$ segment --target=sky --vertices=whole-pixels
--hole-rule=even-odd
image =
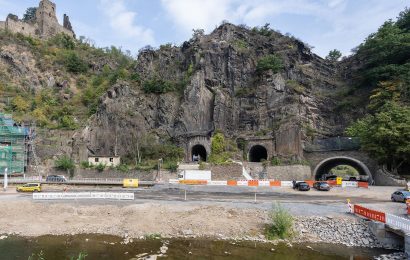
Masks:
[[[179,45],[192,36],[192,29],[204,29],[207,34],[213,31],[221,22],[225,20],[235,24],[245,24],[249,26],[261,26],[269,22],[270,27],[283,33],[289,33],[314,47],[312,51],[324,58],[331,49],[338,49],[345,55],[349,55],[352,48],[358,46],[370,33],[375,32],[387,19],[395,19],[406,6],[410,7],[410,3],[406,0],[252,0],[248,1],[242,0],[80,0],[53,0],[57,5],[57,15],[61,24],[64,13],[68,14],[77,36],[85,36],[92,39],[97,47],[117,46],[136,54],[140,48],[149,45],[156,47],[168,43]],[[0,20],[4,20],[9,12],[22,17],[27,7],[38,6],[39,0],[0,0]]]

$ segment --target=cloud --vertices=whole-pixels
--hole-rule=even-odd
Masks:
[[[135,40],[138,45],[155,45],[154,33],[151,29],[147,28],[136,23],[137,14],[136,12],[127,10],[126,6],[123,0],[100,0],[101,8],[104,12],[105,16],[108,17],[110,26],[114,31],[118,35],[122,38]]]
[[[161,4],[172,21],[174,21],[177,27],[183,29],[181,30],[189,31],[200,28],[208,31],[213,28],[223,20],[226,19],[230,20],[234,14],[231,9],[231,4],[235,1],[231,0],[161,0]]]

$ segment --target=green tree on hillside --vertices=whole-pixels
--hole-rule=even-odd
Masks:
[[[333,51],[332,49],[326,57],[326,59],[330,61],[335,62],[339,60],[341,58],[342,54],[339,50],[335,49]]]
[[[23,16],[23,21],[27,22],[32,21],[36,19],[36,14],[37,8],[35,7],[29,7],[31,8],[27,8],[25,14]]]
[[[369,115],[357,122],[347,129],[347,134],[359,137],[361,141],[362,148],[381,163],[390,166],[393,173],[397,173],[400,166],[404,163],[410,163],[410,108],[407,106],[403,106],[393,102],[386,104],[374,115]]]

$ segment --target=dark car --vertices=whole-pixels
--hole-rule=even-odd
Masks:
[[[310,187],[308,183],[304,182],[300,182],[296,183],[294,188],[297,190],[302,191],[309,191],[310,189]]]
[[[328,175],[330,176],[326,176],[324,180],[328,181],[329,180],[336,180],[337,178],[337,176],[335,175]]]
[[[329,191],[330,189],[330,185],[326,182],[316,182],[313,184],[313,188],[317,189],[315,190],[324,191]]]
[[[60,175],[49,175],[48,177],[47,175],[46,182],[65,182],[68,180],[64,177],[66,176]]]
[[[391,201],[396,202],[404,202],[407,200],[405,199],[410,199],[410,191],[400,190],[395,192],[391,195]]]

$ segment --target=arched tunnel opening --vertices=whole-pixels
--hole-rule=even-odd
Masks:
[[[366,181],[370,183],[373,181],[372,175],[370,171],[367,166],[363,163],[353,158],[345,157],[335,157],[329,158],[324,160],[317,165],[314,171],[314,175],[316,180],[325,180],[328,178],[334,178],[335,176],[340,177],[356,179]]]
[[[256,145],[252,147],[249,152],[249,161],[252,162],[260,162],[264,160],[267,160],[268,156],[266,148],[260,145]]]
[[[199,144],[192,147],[192,161],[206,161],[207,159],[207,152],[204,146]]]

